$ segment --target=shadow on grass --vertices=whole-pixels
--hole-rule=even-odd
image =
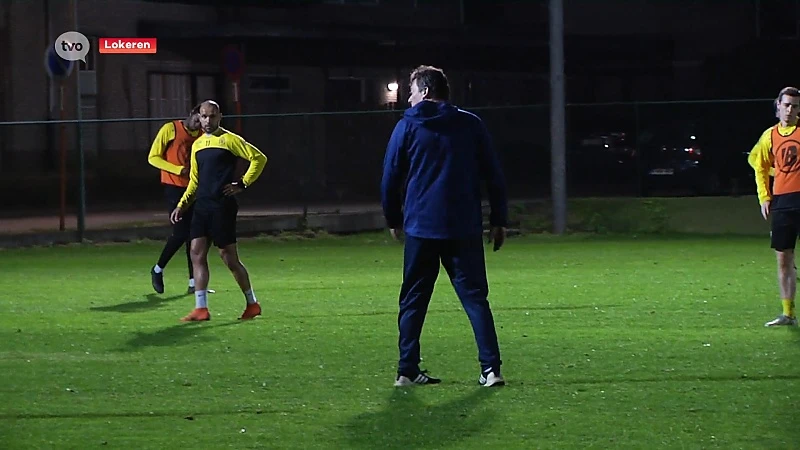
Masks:
[[[598,305],[591,304],[587,305],[561,305],[539,306],[521,306],[501,307],[492,306],[491,308],[494,313],[506,311],[569,311],[603,309],[608,309],[623,306],[620,304],[608,304]],[[332,314],[336,317],[355,317],[370,316],[397,315],[397,310],[385,310],[383,311],[368,311]],[[451,309],[432,309],[427,312],[428,316],[439,314],[464,314],[464,310],[459,308]],[[306,314],[296,315],[288,314],[283,317],[295,319],[318,318],[328,318],[332,316],[331,314]]]
[[[167,297],[161,297],[155,294],[147,294],[144,300],[128,302],[115,305],[92,307],[88,308],[93,311],[110,312],[131,313],[160,308],[172,301],[184,298],[189,294],[184,294]]]
[[[391,393],[382,411],[364,413],[355,417],[344,426],[345,436],[350,448],[395,448],[400,449],[423,448],[436,448],[453,445],[476,436],[491,428],[497,416],[492,410],[482,405],[497,389],[477,388],[462,397],[441,404],[429,405],[422,402],[416,395],[415,389],[437,389],[432,387],[398,388]]]
[[[214,324],[207,322],[190,322],[182,323],[150,333],[144,332],[135,332],[135,336],[128,340],[118,351],[134,351],[146,347],[156,347],[175,346],[193,344],[210,341],[216,338],[202,334],[210,329],[242,324],[250,321],[243,322],[237,321],[218,323]]]
[[[230,416],[240,416],[247,413],[240,408],[224,409],[208,409],[199,412],[190,407],[183,410],[171,410],[153,411],[149,408],[143,411],[133,411],[123,407],[108,411],[47,412],[34,413],[16,412],[0,412],[0,420],[31,420],[54,419],[71,419],[90,420],[116,418],[162,418],[192,420],[201,417]],[[265,409],[259,408],[255,414],[261,414],[286,415],[292,411],[274,408]]]

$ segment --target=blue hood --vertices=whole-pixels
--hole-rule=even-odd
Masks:
[[[443,102],[435,102],[425,100],[408,109],[404,113],[404,118],[414,124],[423,126],[427,128],[435,128],[451,121],[458,116],[459,109],[455,106],[449,103]]]

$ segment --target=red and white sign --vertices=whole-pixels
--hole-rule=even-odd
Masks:
[[[155,54],[157,51],[157,38],[98,38],[98,49],[99,53],[128,54]]]

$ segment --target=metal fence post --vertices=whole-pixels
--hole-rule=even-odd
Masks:
[[[77,223],[77,242],[83,242],[85,231],[85,213],[86,197],[85,174],[85,158],[83,145],[82,128],[82,109],[80,79],[80,69],[79,62],[76,62],[76,112],[77,126],[76,133],[77,147],[79,158],[79,193]],[[78,31],[78,0],[73,0],[72,5],[72,9],[74,24],[74,30]]]
[[[635,135],[635,149],[636,155],[637,185],[638,197],[644,197],[644,179],[645,177],[642,156],[641,136],[639,102],[634,102]]]
[[[553,212],[553,233],[559,235],[566,233],[567,213],[566,172],[566,141],[564,67],[563,30],[563,0],[550,0],[550,57],[551,125],[551,185]]]

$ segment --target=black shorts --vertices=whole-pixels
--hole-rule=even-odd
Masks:
[[[800,231],[800,210],[793,209],[787,210],[776,210],[771,212],[771,247],[778,251],[791,250],[795,249],[796,244]]]
[[[236,235],[236,222],[238,211],[238,204],[231,202],[227,202],[221,206],[208,208],[202,207],[195,207],[190,229],[190,239],[201,238],[209,238],[218,248],[222,248],[237,242]]]
[[[183,212],[182,219],[173,225],[173,236],[178,236],[182,239],[188,241],[193,210],[193,205],[191,205]],[[166,204],[169,218],[169,216],[177,206],[186,189],[182,187],[172,185],[164,184]]]

